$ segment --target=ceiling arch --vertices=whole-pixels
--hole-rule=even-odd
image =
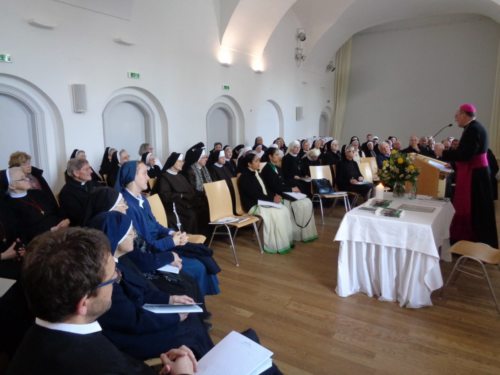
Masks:
[[[257,57],[261,56],[273,32],[280,21],[297,0],[240,0],[237,5],[231,4],[233,11],[222,34],[221,43],[221,49],[231,51],[235,51]]]
[[[324,68],[344,42],[356,33],[371,27],[394,21],[423,17],[457,14],[478,14],[491,18],[500,24],[500,0],[414,0],[410,1],[392,0],[313,0],[231,0],[220,12],[225,14],[224,22],[220,22],[221,32],[221,49],[250,55],[257,58],[261,57],[274,31],[287,12],[292,11],[296,16],[300,26],[306,30],[307,40],[304,46],[304,52],[307,57],[306,66]]]

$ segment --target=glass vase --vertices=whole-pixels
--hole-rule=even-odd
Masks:
[[[395,182],[393,186],[393,197],[396,198],[400,198],[404,197],[405,193],[405,186],[403,182]]]
[[[417,182],[416,180],[411,182],[411,186],[409,194],[409,199],[416,199],[417,195]]]

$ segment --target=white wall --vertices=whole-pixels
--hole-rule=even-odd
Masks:
[[[455,110],[463,102],[474,102],[478,109],[478,119],[486,125],[491,115],[497,54],[500,38],[500,26],[487,18],[476,16],[449,16],[445,18],[434,18],[410,22],[404,22],[377,28],[354,36],[352,48],[352,62],[346,115],[342,138],[345,143],[353,134],[363,139],[368,131],[385,138],[390,135],[399,136],[405,145],[410,134],[431,135],[443,126],[453,122]],[[461,132],[456,126],[442,132],[438,139],[449,135],[459,137]]]
[[[0,64],[0,71],[29,81],[49,97],[56,105],[61,116],[64,130],[64,154],[69,154],[75,148],[84,149],[96,170],[105,146],[102,125],[102,112],[113,94],[121,88],[133,86],[144,89],[153,95],[164,109],[168,124],[168,134],[162,136],[162,140],[168,139],[159,156],[163,161],[171,150],[182,152],[199,140],[206,141],[206,116],[215,99],[222,95],[228,95],[237,101],[243,112],[245,132],[240,134],[238,142],[253,143],[260,108],[269,100],[276,102],[283,112],[286,139],[317,133],[318,119],[330,90],[321,89],[316,74],[303,71],[294,64],[293,53],[298,23],[292,12],[285,17],[275,31],[265,51],[266,70],[261,74],[254,73],[250,67],[251,56],[236,51],[232,67],[223,67],[218,62],[219,31],[213,2],[204,0],[134,1],[130,21],[70,6],[50,0],[8,0],[3,2],[0,18],[4,32],[0,33],[1,53],[11,53],[13,64]],[[84,83],[87,88],[88,111],[82,115],[72,112],[70,86],[74,83]],[[32,17],[56,25],[54,31],[31,27],[26,21]],[[298,104],[303,106],[307,122],[295,123],[295,108]],[[132,40],[136,45],[129,47],[116,44],[111,40],[118,36]],[[127,70],[141,72],[141,80],[127,79]],[[59,146],[49,140],[47,148],[50,152]],[[128,151],[134,157],[140,141],[136,141],[138,146]],[[64,169],[64,164],[53,167],[55,171]],[[222,89],[224,84],[230,85],[229,92]],[[307,81],[307,89],[303,89],[301,81]],[[124,145],[108,144],[118,149]],[[0,168],[7,163],[0,160]]]

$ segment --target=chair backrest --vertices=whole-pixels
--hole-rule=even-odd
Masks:
[[[484,243],[474,242],[463,240],[457,242],[450,248],[450,252],[457,254],[471,256],[476,258],[480,260],[485,263],[496,265],[500,265],[500,250],[492,247],[489,245]]]
[[[232,203],[230,194],[229,189],[225,180],[222,180],[214,182],[204,184],[204,190],[208,199],[210,215],[210,221],[213,222],[225,217],[233,216]]]
[[[372,175],[375,176],[378,174],[378,168],[377,161],[375,157],[364,157],[360,159],[360,163],[367,162],[370,164],[372,172]]]
[[[157,180],[156,178],[150,178],[148,181],[149,187],[151,190],[155,187]]]
[[[168,227],[168,222],[166,212],[162,202],[158,194],[155,194],[148,196],[147,199],[151,207],[152,212],[157,221],[164,227]]]
[[[321,179],[325,178],[329,180],[333,187],[333,179],[330,167],[329,165],[322,165],[320,166],[309,166],[310,171],[310,175],[312,179]]]
[[[373,177],[372,168],[369,162],[360,162],[359,164],[359,168],[362,175],[365,181],[372,183],[373,183]]]
[[[238,179],[237,177],[230,178],[233,185],[235,196],[235,211],[237,215],[244,215],[245,213],[242,206],[240,192],[239,194]]]

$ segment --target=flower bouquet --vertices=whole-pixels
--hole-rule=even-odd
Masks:
[[[396,150],[392,150],[391,154],[388,160],[383,161],[383,165],[381,170],[379,170],[379,179],[387,186],[391,186],[393,189],[393,195],[396,197],[400,197],[404,196],[405,190],[405,182],[411,182],[413,186],[416,190],[416,184],[417,178],[420,173],[419,169],[414,164],[411,154],[402,153]]]

